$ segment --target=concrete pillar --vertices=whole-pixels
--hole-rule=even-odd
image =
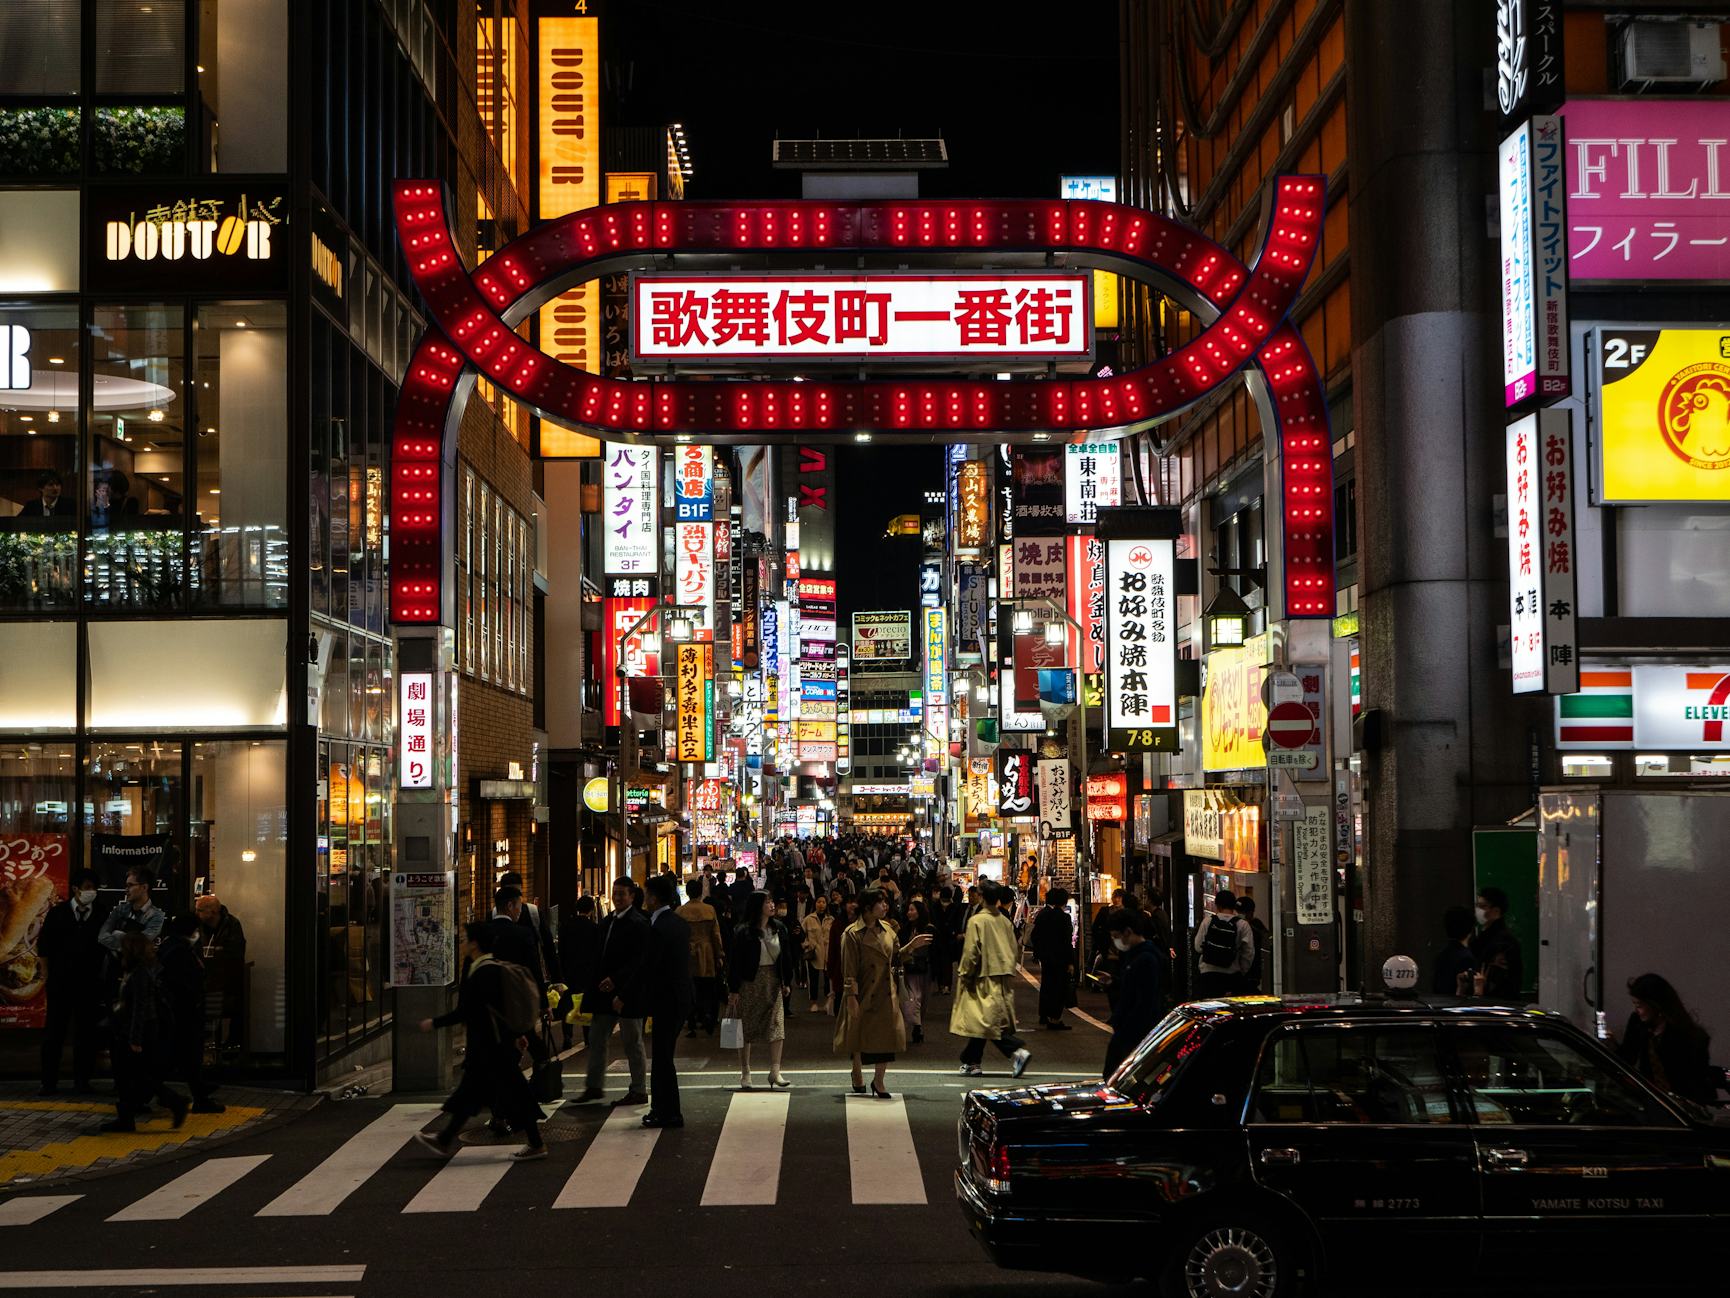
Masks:
[[[1441,912],[1472,899],[1471,828],[1504,821],[1530,804],[1529,727],[1542,719],[1542,708],[1512,698],[1508,673],[1497,665],[1496,628],[1507,621],[1505,549],[1493,536],[1492,497],[1504,488],[1497,257],[1486,219],[1486,198],[1495,192],[1495,127],[1484,89],[1493,58],[1493,5],[1487,0],[1402,6],[1353,0],[1346,7],[1354,403],[1359,478],[1361,638],[1366,716],[1380,716],[1380,747],[1362,758],[1366,787],[1366,981],[1379,988],[1382,959],[1400,951],[1425,961],[1441,942]]]

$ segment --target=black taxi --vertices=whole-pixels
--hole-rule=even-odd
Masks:
[[[1183,1298],[1267,1298],[1361,1284],[1516,1289],[1593,1286],[1633,1272],[1673,1293],[1691,1292],[1676,1267],[1720,1293],[1730,1222],[1730,1119],[1655,1091],[1598,1043],[1559,1017],[1537,1010],[1437,1000],[1331,996],[1238,998],[1181,1005],[1108,1080],[970,1092],[959,1125],[958,1199],[973,1232],[999,1265],[1114,1279],[1149,1277]]]

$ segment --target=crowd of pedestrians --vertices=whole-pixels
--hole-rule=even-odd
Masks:
[[[238,1043],[244,1019],[245,933],[240,921],[213,894],[197,898],[192,913],[169,916],[156,902],[157,878],[142,865],[127,871],[123,896],[112,904],[102,896],[94,870],[76,870],[68,897],[48,910],[37,947],[46,965],[46,1011],[41,1051],[39,1095],[57,1095],[70,1039],[73,1095],[94,1095],[105,1049],[114,1083],[115,1117],[100,1128],[106,1132],[131,1132],[153,1102],[166,1109],[177,1129],[189,1113],[221,1113],[225,1106],[216,1099],[217,1079],[211,1061]],[[182,1082],[185,1093],[168,1083]]]

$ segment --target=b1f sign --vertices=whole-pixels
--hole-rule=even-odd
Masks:
[[[1511,650],[1514,693],[1573,694],[1579,689],[1572,481],[1571,419],[1567,409],[1546,409],[1520,419],[1508,427],[1507,448]]]
[[[400,690],[399,739],[399,786],[405,789],[431,789],[434,784],[434,726],[433,674],[425,672],[403,672],[399,674]]]
[[[1505,405],[1510,408],[1566,396],[1571,391],[1568,316],[1569,253],[1562,122],[1558,116],[1541,115],[1521,124],[1502,142],[1500,153],[1500,207]]]
[[[1084,273],[917,276],[895,274],[686,277],[642,275],[632,279],[632,360],[645,362],[758,361],[770,359],[852,361],[975,357],[1086,360],[1093,356],[1091,279]]]
[[[676,519],[680,522],[711,522],[714,514],[713,471],[712,449],[708,446],[682,445],[674,449],[674,463]]]

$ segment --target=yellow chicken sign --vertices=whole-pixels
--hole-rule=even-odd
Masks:
[[[1610,503],[1677,502],[1730,502],[1730,329],[1617,330],[1602,330],[1598,337],[1600,388],[1601,500]]]

